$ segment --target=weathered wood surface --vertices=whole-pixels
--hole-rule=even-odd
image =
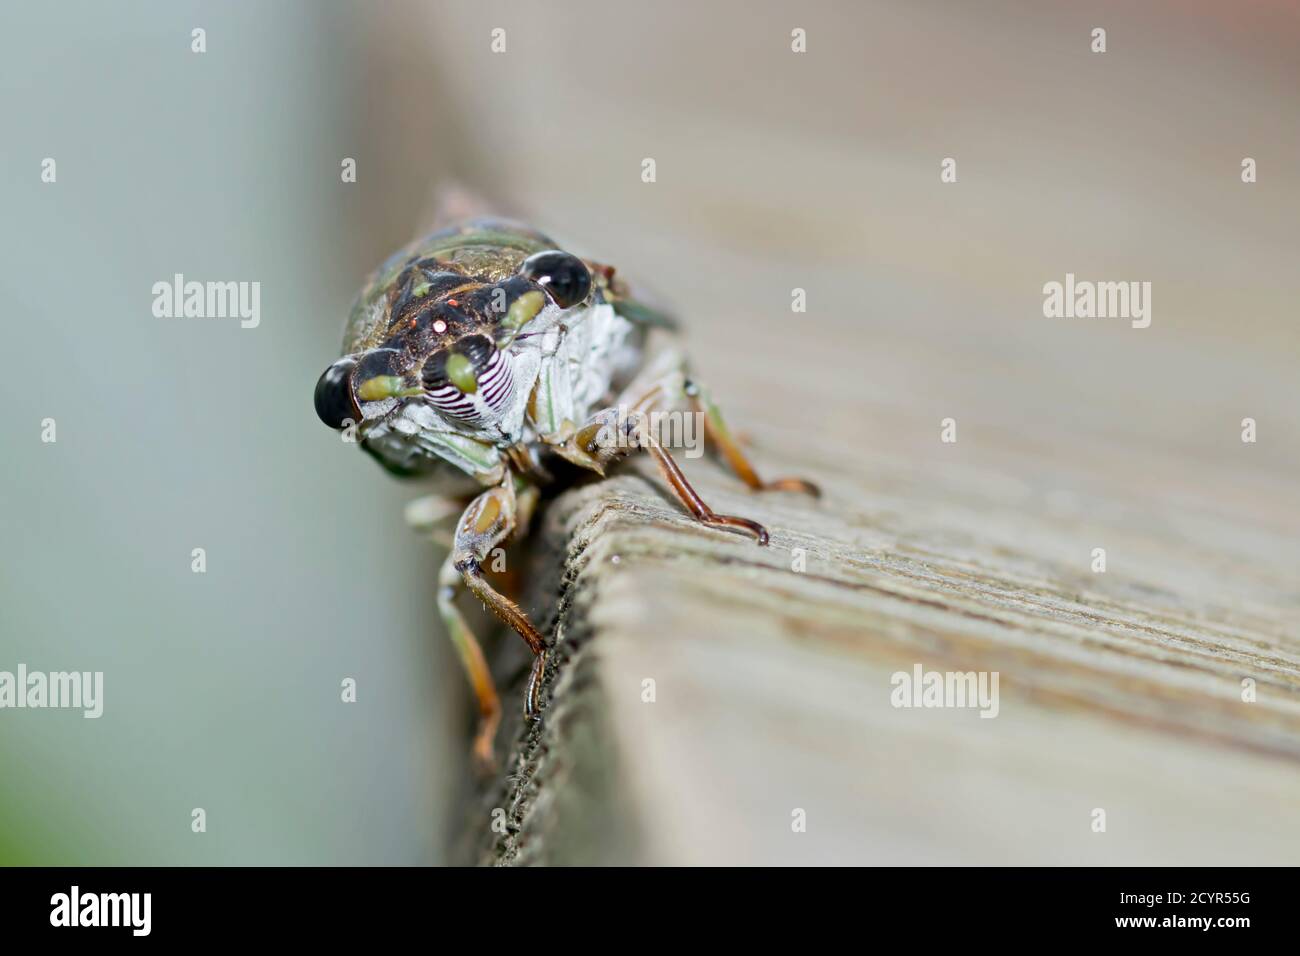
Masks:
[[[692,472],[716,509],[757,516],[774,532],[770,549],[694,525],[655,488],[653,470],[570,492],[551,507],[541,536],[543,549],[566,549],[554,671],[544,721],[515,753],[506,785],[486,801],[507,810],[514,832],[480,849],[484,862],[827,863],[1288,863],[1300,859],[1300,636],[1296,632],[1295,543],[1283,530],[1244,536],[1239,525],[1144,502],[1056,494],[1028,479],[966,470],[961,479],[897,462],[844,462],[809,445],[798,458],[759,452],[765,462],[815,474],[828,488],[821,503],[787,495],[753,496],[717,467],[694,462]],[[931,671],[1000,671],[1000,712],[993,720],[968,710],[895,709],[889,676],[919,663]],[[1104,575],[1090,571],[1090,549],[1102,540],[1113,564]],[[807,549],[807,572],[790,571],[793,548]],[[791,832],[793,809],[807,811],[807,832]],[[1091,831],[1093,808],[1106,810],[1107,832]],[[1257,681],[1257,701],[1242,702],[1244,677]],[[656,702],[641,700],[645,678],[656,681]],[[1249,563],[1253,549],[1285,564]]]

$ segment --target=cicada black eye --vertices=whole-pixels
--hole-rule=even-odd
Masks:
[[[349,356],[340,359],[326,369],[319,379],[315,389],[314,398],[315,410],[322,422],[334,429],[343,429],[348,422],[359,423],[362,417],[353,390],[353,372],[357,363],[355,358]]]
[[[557,250],[535,253],[523,262],[520,273],[540,284],[556,304],[566,309],[585,300],[591,289],[591,275],[583,261],[571,254]]]

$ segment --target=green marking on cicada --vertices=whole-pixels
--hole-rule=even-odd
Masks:
[[[356,394],[359,399],[366,402],[379,401],[390,398],[407,397],[422,394],[423,389],[418,387],[408,387],[403,379],[399,376],[376,376],[362,383],[357,389]]]
[[[500,451],[496,447],[456,433],[457,432],[424,432],[417,438],[419,444],[442,459],[486,484],[498,482],[504,473]]]
[[[504,349],[510,345],[520,329],[535,317],[542,310],[547,300],[542,292],[533,290],[520,295],[510,306],[501,322],[501,326],[503,338],[498,341],[498,347]]]
[[[447,378],[457,389],[466,394],[472,394],[478,391],[478,385],[474,370],[473,362],[465,355],[458,353],[453,353],[447,357],[445,368]]]

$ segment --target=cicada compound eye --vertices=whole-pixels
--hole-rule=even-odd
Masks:
[[[591,275],[585,264],[577,256],[558,250],[552,250],[534,254],[524,261],[521,268],[521,273],[541,285],[554,302],[562,308],[570,308],[586,299],[591,289]]]
[[[315,410],[322,422],[332,428],[341,430],[350,422],[355,424],[360,422],[362,417],[353,389],[353,372],[357,364],[355,357],[348,356],[340,359],[326,369],[317,382],[314,395]]]

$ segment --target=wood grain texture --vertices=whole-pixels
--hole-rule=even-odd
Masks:
[[[888,461],[848,463],[830,455],[781,456],[768,445],[762,459],[818,476],[829,492],[820,503],[787,494],[752,495],[715,465],[690,461],[687,468],[716,509],[758,517],[773,531],[771,548],[696,526],[660,492],[650,468],[566,493],[546,513],[538,568],[562,566],[556,648],[545,718],[515,753],[505,791],[488,798],[507,808],[515,832],[482,848],[481,861],[515,863],[1288,863],[1300,858],[1300,835],[1292,821],[1300,798],[1300,645],[1295,538],[1132,496],[1054,494],[1025,480],[968,467],[937,472]],[[1000,711],[984,720],[974,710],[894,708],[890,676],[920,663],[927,670],[1000,672]],[[1098,541],[1108,549],[1109,571],[1091,572],[1091,548]],[[1091,832],[1092,809],[1106,809],[1107,832]],[[791,832],[793,809],[807,811],[807,833]],[[806,572],[790,570],[795,548],[806,549]],[[1257,701],[1241,700],[1245,677],[1257,681]],[[535,604],[540,610],[557,587],[552,574]],[[645,678],[656,681],[656,702],[641,701]]]

